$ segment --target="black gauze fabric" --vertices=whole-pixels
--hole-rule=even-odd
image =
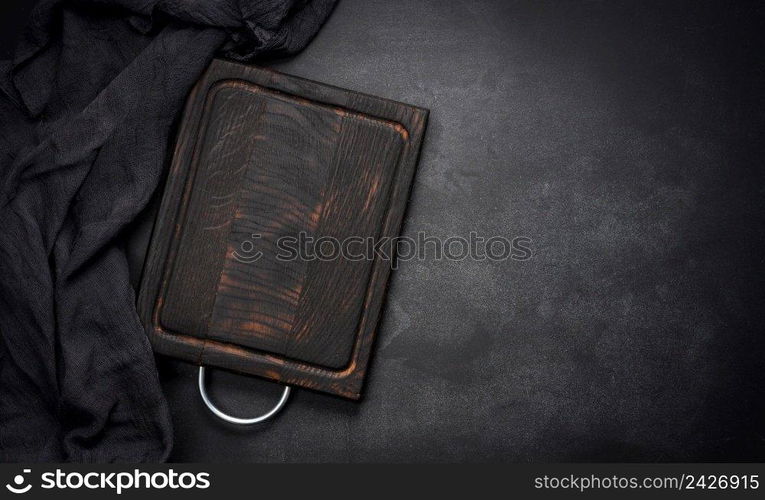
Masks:
[[[163,174],[173,138],[170,134],[188,92],[215,55],[247,61],[261,54],[292,54],[306,45],[332,10],[334,0],[61,0],[40,2],[12,60],[0,62],[0,461],[157,461],[166,459],[172,446],[172,431],[167,404],[161,391],[152,351],[136,312],[134,289],[129,285],[128,267],[121,237],[150,200]]]

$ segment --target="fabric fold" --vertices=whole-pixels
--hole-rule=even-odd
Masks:
[[[0,344],[0,458],[4,461],[157,461],[166,459],[172,447],[172,429],[167,404],[161,391],[152,353],[136,311],[122,239],[128,226],[148,204],[163,174],[173,127],[188,91],[216,54],[248,60],[265,53],[294,53],[307,44],[332,10],[334,0],[209,1],[45,0],[37,6],[10,68],[4,62],[0,96]]]

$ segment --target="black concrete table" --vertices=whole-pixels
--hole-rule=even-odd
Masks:
[[[629,460],[764,459],[763,363],[763,107],[762,38],[754,28],[759,22],[751,8],[634,2],[380,1],[341,1],[326,26],[305,52],[291,60],[271,64],[281,71],[430,108],[431,118],[404,234],[467,237],[471,230],[486,236],[531,237],[533,257],[526,262],[404,261],[395,274],[364,398],[360,405],[300,389],[278,419],[248,432],[225,426],[203,408],[195,386],[196,368],[165,361],[160,368],[177,427],[174,460],[283,461]],[[280,392],[273,384],[219,372],[211,378],[213,394],[232,412],[247,415],[266,407]]]
[[[355,403],[299,389],[282,414],[270,423],[244,431],[222,424],[205,409],[196,390],[196,367],[163,359],[159,367],[176,428],[174,461],[328,461],[603,460],[608,461],[765,460],[763,237],[763,48],[761,7],[718,3],[627,2],[342,0],[314,42],[295,59],[268,63],[281,71],[430,108],[430,122],[404,233],[413,237],[420,231],[436,237],[479,235],[529,236],[534,256],[529,261],[408,261],[396,270],[363,402]],[[233,414],[250,415],[270,405],[281,390],[274,384],[216,371],[211,378],[211,394]]]

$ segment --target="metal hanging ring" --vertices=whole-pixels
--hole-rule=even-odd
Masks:
[[[199,369],[198,382],[200,394],[204,403],[211,412],[221,419],[232,424],[243,425],[250,425],[266,421],[280,411],[286,403],[289,397],[291,390],[291,386],[285,386],[280,399],[274,407],[266,413],[253,418],[240,418],[228,415],[220,410],[212,403],[207,394],[205,386],[205,367],[200,365]]]

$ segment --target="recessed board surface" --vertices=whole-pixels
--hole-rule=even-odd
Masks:
[[[338,249],[334,242],[396,236],[401,223],[427,117],[425,110],[312,82],[263,69],[215,60],[189,97],[178,138],[175,155],[152,240],[139,297],[139,310],[156,351],[200,364],[225,368],[353,398],[359,397],[390,270],[389,262],[374,259],[316,258],[317,252],[326,257]],[[308,256],[297,251],[299,241],[328,242]]]

